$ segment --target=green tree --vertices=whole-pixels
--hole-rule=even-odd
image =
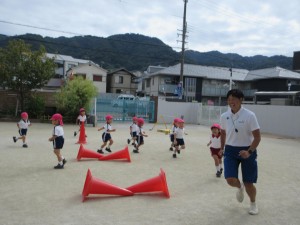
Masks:
[[[93,97],[97,96],[97,90],[92,81],[83,79],[82,77],[76,77],[72,80],[68,81],[66,85],[61,89],[61,92],[57,93],[56,96],[57,108],[60,113],[73,119],[73,118],[77,116],[80,108],[84,107],[88,112],[90,108],[90,103]]]
[[[42,45],[39,50],[35,51],[31,51],[30,45],[26,44],[21,40],[11,40],[6,47],[7,48],[0,49],[0,82],[1,80],[4,86],[16,92],[17,95],[20,102],[20,106],[22,111],[24,110],[24,104],[25,100],[33,89],[37,89],[43,87],[49,80],[54,74],[55,64],[54,59],[50,59],[46,58],[46,50]]]

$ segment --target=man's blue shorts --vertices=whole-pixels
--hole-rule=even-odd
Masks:
[[[255,151],[246,159],[244,159],[238,155],[241,150],[246,150],[250,147],[249,146],[241,147],[236,147],[227,145],[225,146],[224,161],[224,174],[225,178],[229,178],[231,177],[238,178],[239,165],[241,164],[242,178],[244,183],[256,183],[257,181],[258,174],[257,155],[257,151]]]

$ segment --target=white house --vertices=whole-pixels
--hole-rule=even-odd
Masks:
[[[86,64],[82,64],[78,65],[67,71],[67,78],[71,78],[73,76],[81,76],[85,79],[93,81],[94,86],[97,88],[98,93],[106,93],[106,87],[107,75],[107,71],[104,69],[95,64],[87,63]]]

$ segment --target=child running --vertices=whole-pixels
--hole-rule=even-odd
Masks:
[[[82,108],[79,110],[79,114],[76,120],[76,124],[80,125],[79,126],[79,130],[77,131],[80,132],[81,124],[86,122],[86,113],[84,108]],[[74,133],[74,138],[77,134],[77,133],[75,130]]]
[[[52,137],[48,138],[50,139],[48,140],[53,142],[54,153],[57,157],[58,161],[58,165],[53,167],[55,168],[53,169],[63,169],[67,161],[66,160],[62,155],[61,153],[61,149],[62,149],[64,144],[64,140],[63,119],[62,115],[57,113],[58,114],[55,114],[51,117],[52,123],[54,126]]]
[[[137,121],[138,126],[137,135],[137,145],[136,145],[134,150],[132,151],[135,153],[139,153],[139,147],[144,144],[144,137],[148,137],[148,135],[146,135],[144,130],[142,128],[144,124],[144,120],[143,118],[139,118]]]
[[[173,158],[177,158],[177,157],[176,153],[180,154],[180,151],[183,149],[185,149],[185,145],[183,137],[184,134],[186,134],[184,130],[184,120],[179,118],[178,117],[177,124],[178,122],[178,126],[174,133],[174,143],[175,149],[173,154]]]
[[[216,171],[217,169],[216,177],[221,177],[222,171],[223,171],[222,164],[222,153],[223,153],[221,149],[221,126],[218,124],[216,123],[211,126],[211,130],[212,134],[210,136],[210,140],[207,146],[210,146],[211,155],[213,158],[215,163]]]
[[[106,124],[102,127],[97,130],[100,131],[104,129],[104,131],[102,135],[102,139],[103,143],[100,148],[100,149],[97,150],[97,152],[102,154],[104,153],[102,149],[107,145],[107,142],[109,142],[109,144],[105,149],[106,151],[111,152],[111,150],[110,148],[113,143],[113,140],[110,133],[116,131],[116,129],[112,129],[111,122],[112,124],[113,116],[109,115],[106,115],[105,120],[106,118]]]
[[[22,139],[23,144],[22,147],[27,148],[28,146],[26,142],[26,138],[28,127],[32,125],[28,119],[28,113],[26,112],[22,112],[21,115],[21,119],[17,124],[17,126],[19,130],[19,135],[21,135],[17,138],[16,136],[13,136],[13,140],[16,144],[17,140]]]
[[[175,148],[174,143],[174,135],[176,128],[177,130],[178,124],[178,119],[180,118],[175,118],[173,122],[172,129],[171,127],[170,137],[171,145],[169,149],[171,151],[173,151],[174,146]]]
[[[138,118],[134,116],[132,119],[133,123],[130,126],[130,131],[131,139],[127,139],[127,142],[129,145],[132,140],[132,145],[136,145],[135,144],[137,137],[137,132],[138,128],[137,123]]]

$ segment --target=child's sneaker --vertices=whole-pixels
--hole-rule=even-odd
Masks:
[[[173,151],[173,147],[170,147],[169,150],[172,151]]]
[[[175,152],[173,155],[173,158],[177,158],[177,156]]]
[[[130,144],[130,139],[127,139],[127,143]]]
[[[54,165],[54,169],[63,169],[64,167],[64,165],[57,164],[59,165],[55,166]]]
[[[180,154],[180,150],[177,150],[177,153]]]
[[[105,150],[109,152],[113,152],[109,149],[111,148],[107,148],[106,146]]]
[[[101,154],[105,154],[104,153],[102,149],[98,149],[97,152]]]
[[[62,161],[64,166],[67,162],[67,161],[68,160],[64,159]]]
[[[29,146],[27,144],[23,144],[23,146],[21,147],[27,148]]]
[[[139,152],[136,148],[135,150],[134,148],[133,153],[139,153]]]
[[[220,171],[221,175],[223,171],[223,168],[221,168]]]
[[[17,141],[17,139],[14,135],[13,138],[14,143],[18,142]]]
[[[78,134],[76,133],[78,132],[74,131],[74,137]]]
[[[217,170],[216,177],[221,177],[221,173],[222,174],[219,170],[218,172]]]

